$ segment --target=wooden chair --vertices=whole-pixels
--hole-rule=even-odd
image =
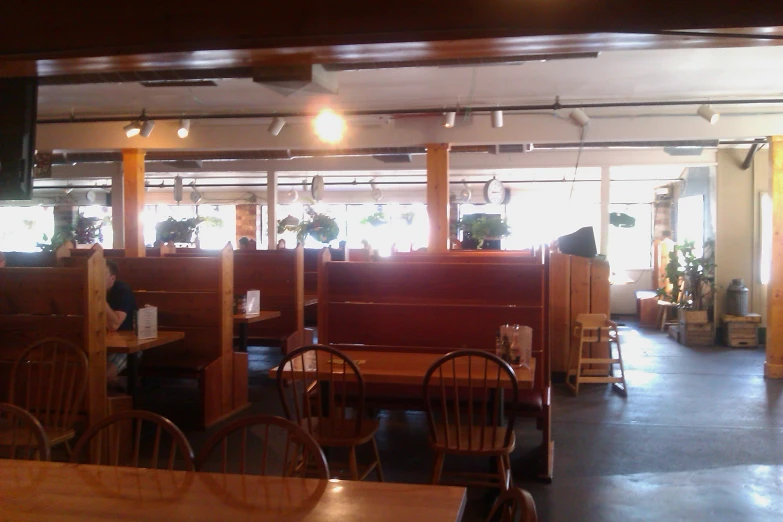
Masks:
[[[89,428],[78,441],[71,456],[71,463],[88,463],[90,442],[98,435],[97,454],[97,461],[89,462],[93,464],[129,467],[159,469],[158,465],[161,457],[166,457],[161,453],[163,435],[167,434],[170,441],[167,450],[166,469],[173,471],[178,454],[184,471],[194,471],[195,461],[192,448],[181,430],[169,420],[152,412],[136,410],[126,410],[109,416]],[[150,428],[145,431],[144,424],[148,424]],[[151,439],[153,444],[146,444]],[[104,447],[104,440],[109,443]],[[150,437],[142,442],[145,436]],[[154,427],[154,435],[150,433]]]
[[[423,388],[429,431],[429,444],[436,453],[436,458],[432,473],[432,484],[440,484],[446,454],[497,458],[497,473],[459,473],[471,479],[461,482],[466,485],[497,487],[504,491],[510,487],[511,479],[510,454],[515,446],[515,435],[513,430],[517,408],[518,387],[516,375],[507,363],[493,354],[478,350],[464,350],[450,353],[437,360],[425,374]],[[507,421],[503,426],[503,402],[504,392],[500,380],[508,381],[510,403],[506,409],[509,413]],[[467,382],[463,379],[467,373]]]
[[[575,395],[578,395],[580,383],[611,383],[623,396],[627,396],[627,389],[625,380],[619,336],[616,323],[608,319],[605,314],[579,314],[575,320],[574,336],[579,339],[579,343],[573,345],[568,359],[569,363],[565,382]],[[592,345],[599,342],[608,344],[608,357],[594,357],[590,354],[585,356],[585,349],[590,350]],[[596,365],[607,366],[607,368],[583,368],[587,365]],[[617,357],[612,356],[612,344],[616,345]],[[619,375],[615,375],[614,364],[619,365]]]
[[[38,420],[27,411],[11,404],[0,403],[0,457],[11,459],[34,460],[50,460],[50,445],[44,429]]]
[[[67,340],[58,338],[46,338],[30,345],[14,363],[10,379],[9,402],[28,411],[38,419],[45,431],[51,447],[64,444],[70,455],[70,440],[75,437],[74,426],[79,409],[82,405],[88,379],[89,365],[85,352],[77,345]]]
[[[538,520],[535,503],[531,495],[526,491],[519,488],[511,488],[502,493],[495,503],[486,522],[537,522]]]
[[[348,448],[349,472],[347,478],[353,480],[363,480],[375,469],[379,482],[384,480],[375,436],[379,426],[379,421],[365,418],[365,384],[357,364],[339,350],[323,345],[310,345],[292,351],[280,363],[277,374],[278,390],[287,418],[305,429],[322,448]],[[360,473],[356,455],[356,447],[371,443],[375,460]],[[291,383],[291,395],[286,394],[286,386]],[[284,372],[291,372],[285,377]]]
[[[329,479],[328,465],[322,450],[314,439],[304,429],[290,421],[280,417],[259,414],[237,419],[224,426],[209,439],[199,454],[196,467],[200,471],[213,471],[206,468],[207,462],[217,446],[221,445],[221,464],[220,469],[221,473],[291,476],[313,477],[323,479]],[[260,456],[249,447],[248,433],[251,438],[260,439]],[[270,462],[279,472],[267,473]],[[270,441],[278,442],[281,447],[274,446],[270,449]],[[238,454],[229,455],[229,451],[238,449]],[[248,459],[252,453],[254,458]],[[314,473],[307,472],[314,469]],[[229,463],[237,465],[232,467]]]

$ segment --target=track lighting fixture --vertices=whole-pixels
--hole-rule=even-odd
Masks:
[[[456,116],[456,111],[448,111],[443,114],[443,122],[442,124],[444,128],[452,128],[455,126]]]
[[[577,108],[571,112],[569,116],[572,121],[581,127],[586,127],[590,120],[589,116],[581,109]]]
[[[278,136],[281,131],[286,124],[286,120],[283,118],[274,117],[268,128],[268,132],[274,136]]]
[[[190,119],[181,119],[179,125],[177,132],[178,136],[183,139],[188,137],[191,123]]]
[[[140,133],[142,126],[141,122],[136,120],[123,127],[124,132],[125,132],[127,137],[130,138],[136,136]]]
[[[491,120],[492,128],[503,128],[503,110],[495,110],[491,112]]]
[[[702,105],[697,109],[697,114],[707,121],[711,124],[716,124],[720,118],[720,114],[716,111],[709,105]]]
[[[140,131],[140,135],[145,138],[149,137],[155,125],[155,120],[147,120],[145,119],[142,124]]]

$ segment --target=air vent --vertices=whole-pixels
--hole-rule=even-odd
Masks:
[[[409,154],[391,154],[389,155],[372,155],[373,158],[384,163],[394,164],[407,163],[412,163],[412,156]]]

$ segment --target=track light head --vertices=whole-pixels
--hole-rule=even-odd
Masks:
[[[123,127],[124,132],[125,132],[127,137],[130,138],[136,136],[140,133],[142,126],[141,122],[137,121],[134,121]]]
[[[572,121],[578,125],[583,128],[587,126],[590,120],[589,116],[580,108],[576,108],[571,112],[569,116]]]
[[[503,110],[495,110],[491,112],[491,120],[492,128],[503,128]]]
[[[281,131],[286,124],[286,120],[283,118],[275,117],[271,122],[268,128],[268,132],[274,136],[278,136]]]
[[[709,105],[702,105],[697,109],[697,114],[707,121],[713,125],[717,123],[721,115],[716,111]]]
[[[449,112],[444,112],[443,116],[443,120],[442,124],[444,128],[452,128],[455,126],[456,116],[456,111],[447,111]]]
[[[179,125],[177,132],[178,136],[183,139],[188,137],[191,123],[191,119],[181,119]]]
[[[151,133],[155,125],[155,120],[144,120],[141,126],[140,133],[139,133],[142,137],[147,138]]]

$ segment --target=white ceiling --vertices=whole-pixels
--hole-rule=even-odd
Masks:
[[[315,110],[325,105],[346,109],[414,108],[468,105],[550,104],[559,95],[563,103],[585,103],[593,101],[646,101],[665,100],[776,97],[783,94],[783,46],[775,47],[604,52],[595,58],[530,62],[518,65],[491,65],[475,67],[433,67],[336,72],[340,92],[336,95],[309,95],[301,92],[285,97],[248,79],[219,81],[218,87],[185,88],[167,87],[148,88],[136,83],[42,86],[39,95],[39,117],[51,117],[97,115],[123,115],[139,113],[144,107],[150,113],[266,112]],[[693,107],[668,107],[661,109],[641,108],[591,112],[597,114],[693,113]],[[777,112],[777,108],[755,106],[734,109],[746,112]]]

